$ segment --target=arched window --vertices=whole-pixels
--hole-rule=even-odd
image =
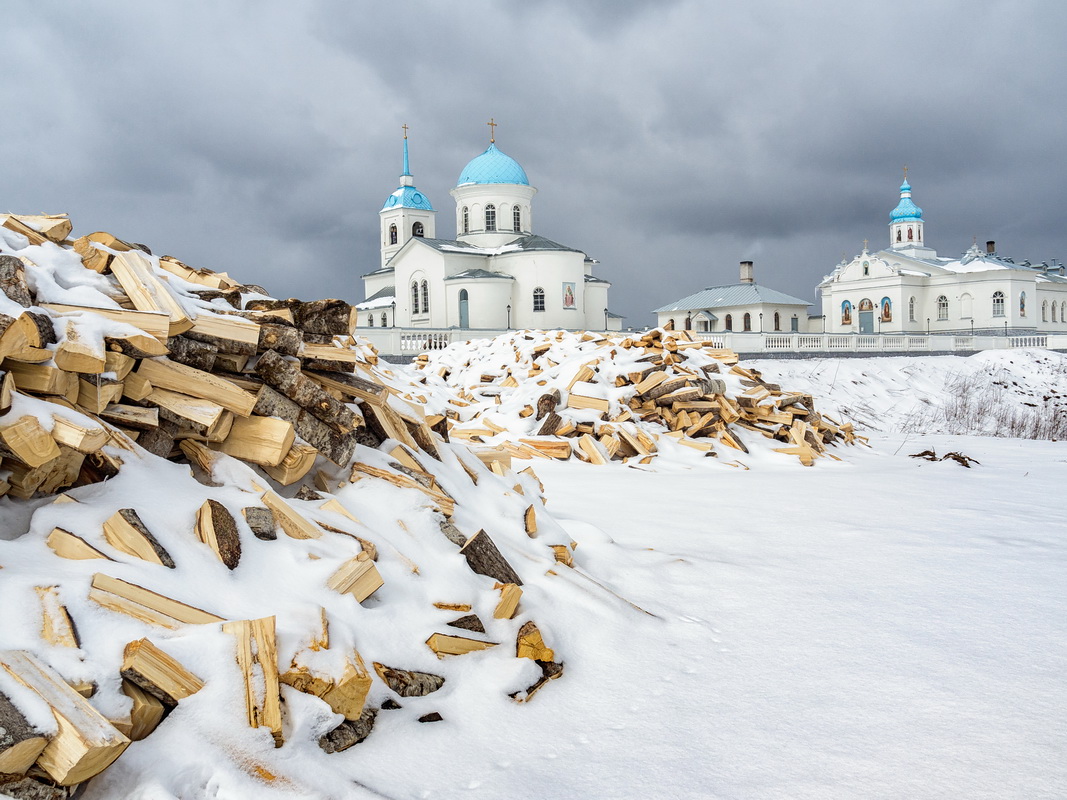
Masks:
[[[939,321],[948,320],[949,305],[947,297],[942,295],[936,299],[937,318]]]
[[[910,226],[907,232],[907,237],[908,241],[913,241],[913,230]]]
[[[384,327],[383,328],[388,326],[388,322],[386,313],[383,312],[381,315],[381,327]]]
[[[462,229],[463,233],[469,233],[470,227],[469,228],[470,218],[469,209],[466,205],[462,209]]]
[[[1057,322],[1057,307],[1055,301],[1052,304],[1052,316],[1051,320],[1053,323]]]
[[[1061,302],[1061,319],[1067,318],[1067,301]]]
[[[916,320],[915,313],[916,299],[913,295],[909,299],[909,322],[915,322]]]
[[[1026,292],[1020,292],[1019,299],[1019,313],[1020,317],[1026,317]]]
[[[412,301],[412,315],[420,313],[419,302],[419,291],[417,282],[413,282],[411,285]]]
[[[1005,300],[1004,293],[1000,291],[995,291],[992,296],[992,310],[993,316],[1005,316]]]
[[[515,205],[512,210],[513,226],[514,232],[521,232],[521,212],[519,206]]]
[[[429,301],[428,282],[424,279],[421,284],[422,308],[422,313],[429,313]]]
[[[485,231],[496,231],[496,210],[494,204],[487,204],[485,208]]]
[[[667,330],[674,330],[675,323],[673,318],[669,318],[664,328]]]
[[[372,313],[368,315],[368,326],[370,327],[374,327],[374,318],[373,313]]]
[[[397,244],[398,236],[397,226],[395,224],[391,224],[389,230],[389,244],[393,245]]]
[[[901,229],[898,228],[896,232],[896,239],[897,243],[902,241]]]
[[[774,331],[781,331],[780,316],[778,311],[775,311],[773,317],[773,327]]]
[[[881,312],[881,316],[880,318],[882,322],[892,322],[892,304],[890,298],[887,297],[883,297],[880,304]]]
[[[751,314],[748,312],[746,312],[743,317],[743,331],[747,332],[751,331]]]
[[[414,222],[412,229],[412,235],[415,237],[424,237],[424,227],[422,222]]]
[[[1048,322],[1048,301],[1044,300],[1042,303],[1042,312],[1041,314],[1042,322]]]
[[[684,330],[692,330],[692,316],[687,314],[687,316],[685,319],[685,323]]]
[[[731,313],[725,316],[725,321],[724,326],[725,330],[729,331],[733,331],[733,322]]]
[[[851,302],[846,300],[842,302],[841,309],[841,325],[848,326],[852,325],[852,306]]]
[[[537,312],[540,311],[545,311],[545,293],[542,287],[536,287],[533,291],[533,311]]]

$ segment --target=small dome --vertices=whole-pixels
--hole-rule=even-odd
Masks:
[[[901,198],[897,206],[890,214],[891,222],[910,221],[918,221],[922,219],[922,210],[911,200],[911,188],[909,183],[905,179],[900,188]]]
[[[457,182],[457,186],[469,184],[509,184],[530,185],[525,170],[514,159],[497,149],[493,142],[486,151],[469,162],[463,170]]]
[[[434,211],[430,202],[427,197],[413,186],[399,186],[387,199],[382,210],[398,207]]]

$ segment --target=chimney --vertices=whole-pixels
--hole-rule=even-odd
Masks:
[[[754,283],[753,270],[753,261],[740,261],[740,281],[743,283]]]
[[[993,254],[996,252],[995,247],[995,241],[991,240],[986,242],[986,254]]]

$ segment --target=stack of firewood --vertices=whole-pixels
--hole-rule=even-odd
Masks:
[[[453,394],[444,407],[451,437],[478,443],[488,441],[517,457],[576,458],[600,465],[612,460],[649,464],[657,455],[664,440],[715,456],[717,444],[747,454],[744,430],[780,444],[774,451],[797,456],[805,466],[824,454],[836,458],[826,447],[839,442],[850,444],[859,439],[850,422],[841,424],[815,410],[811,395],[789,392],[764,380],[759,372],[739,366],[736,353],[690,337],[687,333],[654,329],[639,337],[607,336],[593,333],[521,332],[503,337],[499,349],[453,347],[453,352],[421,354],[416,363],[421,369],[444,382]]]
[[[251,547],[267,547],[281,535],[308,543],[307,560],[336,559],[326,587],[363,603],[383,586],[374,534],[331,492],[356,481],[382,481],[417,492],[438,520],[440,529],[484,585],[483,619],[474,604],[441,598],[437,610],[461,615],[418,645],[443,658],[497,647],[503,630],[515,638],[514,656],[536,661],[542,678],[513,695],[522,702],[563,671],[534,622],[518,618],[522,581],[485,529],[466,535],[453,522],[456,474],[468,482],[465,491],[493,491],[486,475],[504,476],[521,540],[536,539],[544,501],[536,475],[511,473],[508,455],[476,458],[447,443],[446,419],[401,398],[371,348],[354,341],[352,307],[339,301],[270,300],[259,287],[240,285],[221,273],[199,270],[101,232],[72,241],[67,217],[7,217],[1,224],[30,241],[0,262],[0,489],[16,502],[57,494],[53,504],[79,504],[77,488],[141,468],[154,457],[188,464],[204,488],[235,485],[249,498],[239,509],[209,498],[198,508],[190,535],[232,572]],[[249,728],[267,728],[278,747],[284,743],[280,683],[319,697],[346,720],[319,741],[326,752],[341,751],[367,737],[378,709],[367,700],[376,678],[397,697],[424,697],[442,686],[444,676],[374,661],[344,644],[332,648],[328,609],[291,658],[280,658],[275,616],[242,620],[197,597],[157,591],[152,576],[181,567],[164,535],[150,529],[131,501],[92,531],[53,528],[44,542],[67,566],[55,583],[35,586],[42,620],[40,650],[0,650],[0,792],[17,797],[68,797],[68,789],[103,771],[132,741],[147,737],[173,708],[202,689],[205,681],[167,651],[166,639],[151,635],[112,644],[122,655],[120,679],[132,711],[121,719],[105,718],[90,702],[97,685],[68,680],[45,658],[52,648],[86,648],[78,633],[77,612],[61,598],[77,595],[96,607],[161,634],[214,624],[235,638],[234,657],[243,675]],[[48,276],[33,256],[70,265],[75,253],[97,294],[85,304],[45,302],[38,295]],[[547,565],[572,565],[571,544],[548,536],[540,545]],[[319,503],[310,511],[278,493],[298,483],[297,500]],[[90,562],[84,588],[70,570]]]

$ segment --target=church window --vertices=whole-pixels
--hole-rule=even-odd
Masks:
[[[1048,302],[1046,299],[1042,304],[1042,315],[1041,313],[1042,322],[1048,322]]]
[[[992,296],[992,312],[993,316],[1005,316],[1004,293],[1000,291],[995,291]]]
[[[545,293],[543,287],[536,287],[533,291],[533,311],[537,312],[541,312],[545,311]]]
[[[429,301],[428,282],[424,279],[421,284],[422,307],[422,311],[424,314],[429,312]]]
[[[775,311],[773,317],[773,327],[774,331],[781,331],[780,315],[778,311]]]
[[[907,232],[907,237],[908,241],[913,241],[913,230],[910,226]]]
[[[865,277],[869,276],[870,272],[869,262],[864,262],[863,265],[863,276]]]
[[[791,319],[791,332],[795,333],[799,332],[799,318],[795,313]]]
[[[892,305],[891,300],[887,297],[883,297],[880,304],[881,312],[880,320],[883,322],[892,322]]]
[[[751,313],[745,312],[743,319],[743,330],[746,332],[750,332],[752,328],[751,327]]]
[[[462,230],[464,234],[469,233],[470,227],[470,219],[469,208],[465,205],[462,209]]]
[[[733,322],[731,313],[725,316],[724,328],[728,331],[733,331]]]
[[[1057,309],[1055,301],[1052,305],[1052,316],[1051,320],[1053,323],[1057,322]]]
[[[946,296],[942,295],[936,299],[937,315],[937,320],[942,321],[948,319],[949,304]]]
[[[1067,301],[1061,303],[1061,319],[1067,318]]]
[[[372,313],[368,315],[368,326],[370,327],[374,327],[374,318],[373,313]]]
[[[852,304],[847,300],[842,302],[841,309],[841,324],[844,326],[852,326]]]
[[[411,286],[412,296],[412,314],[419,314],[419,291],[417,282],[413,282]]]
[[[412,229],[412,235],[415,237],[424,237],[424,227],[422,222],[414,222]]]
[[[897,243],[902,241],[901,229],[898,228],[896,232],[896,239]]]
[[[496,231],[496,210],[494,204],[487,204],[485,208],[485,231]]]
[[[393,245],[397,244],[398,236],[397,226],[395,224],[391,224],[389,230],[389,244]]]
[[[1026,317],[1026,293],[1021,291],[1019,298],[1019,313],[1020,317]]]
[[[915,322],[916,320],[915,314],[916,298],[913,296],[909,298],[909,322]]]
[[[674,330],[675,322],[673,318],[669,318],[664,328],[667,330]]]
[[[387,327],[387,317],[386,313],[383,312],[381,316],[381,327]]]
[[[512,210],[513,226],[514,232],[521,232],[521,212],[519,206],[515,205]]]
[[[691,315],[687,315],[685,322],[684,330],[692,330],[692,319]]]

